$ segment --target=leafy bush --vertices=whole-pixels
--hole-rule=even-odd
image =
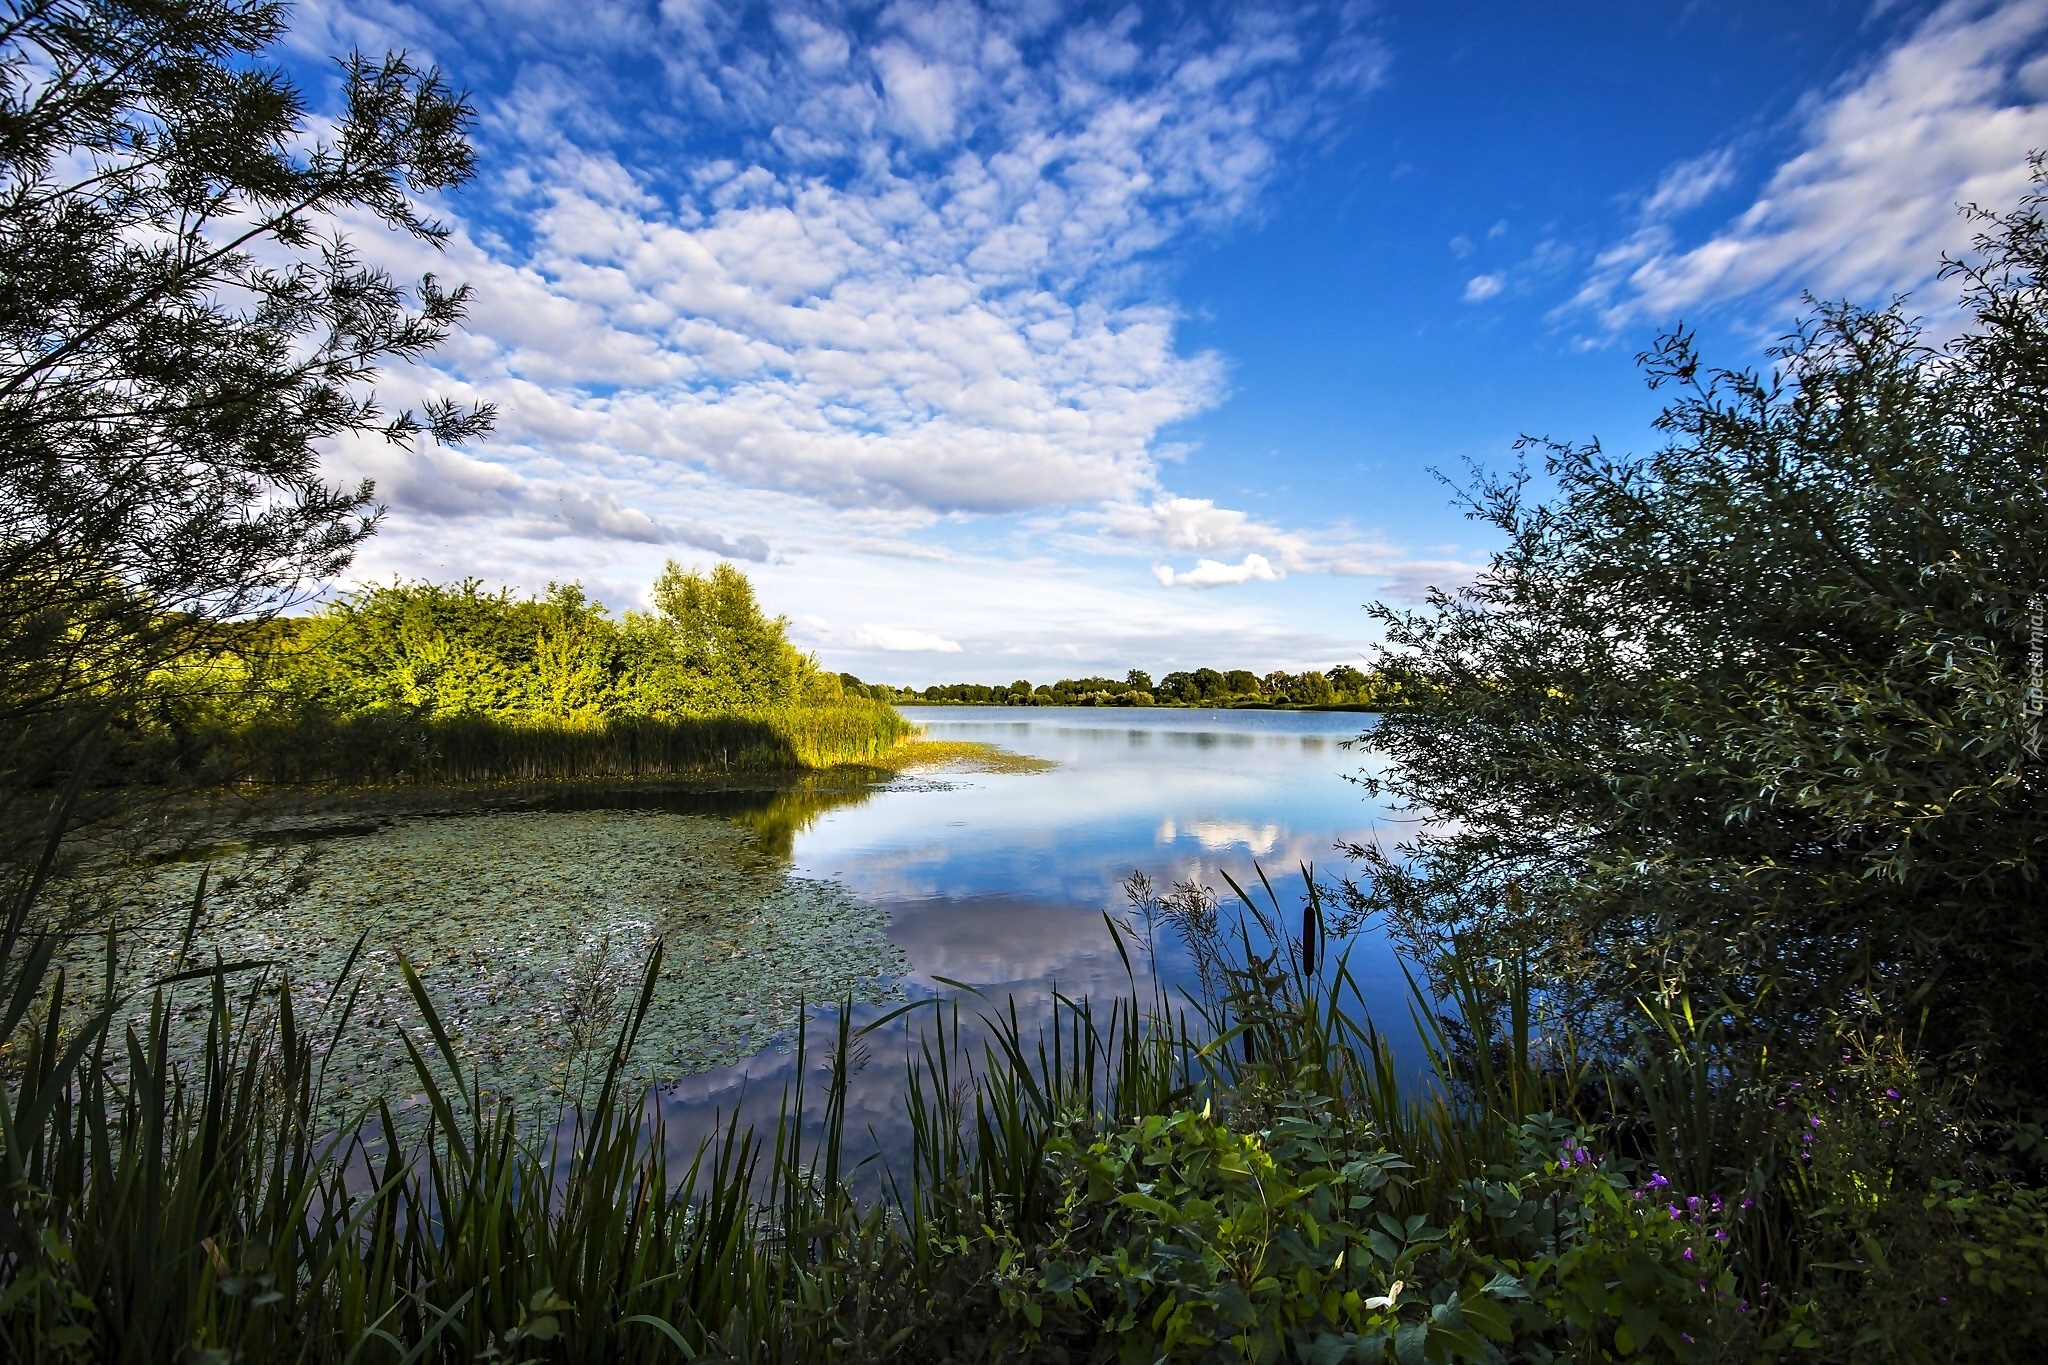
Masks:
[[[1056,1140],[1049,1153],[1067,1192],[1035,1278],[1006,1289],[1005,1300],[1024,1347],[1055,1358],[1144,1360],[1497,1361],[1510,1351],[1525,1359],[1655,1356],[1706,1360],[1759,1345],[1749,1305],[1739,1301],[1717,1210],[1699,1197],[1670,1205],[1587,1153],[1584,1133],[1546,1115],[1522,1125],[1517,1161],[1461,1183],[1453,1197],[1429,1212],[1399,1212],[1413,1164],[1320,1097],[1297,1096],[1268,1129],[1240,1133],[1208,1111],[1154,1115],[1094,1141]]]
[[[1678,982],[1698,998],[1768,999],[1781,1048],[1853,996],[1875,997],[1890,1019],[1924,1019],[1920,1046],[1988,1099],[2022,1107],[2048,1098],[2048,993],[2039,990],[2048,919],[2037,876],[2048,828],[2042,765],[2030,751],[2026,620],[2048,578],[2048,455],[2040,440],[2048,355],[2048,188],[2036,188],[1945,273],[1962,285],[1965,328],[1936,347],[1903,310],[1816,306],[1761,370],[1712,368],[1681,331],[1645,358],[1651,383],[1674,394],[1657,422],[1669,443],[1648,455],[1613,455],[1597,445],[1539,444],[1555,494],[1532,497],[1526,471],[1478,480],[1467,505],[1506,542],[1474,584],[1413,613],[1376,607],[1389,641],[1379,667],[1411,704],[1381,716],[1369,738],[1389,762],[1370,785],[1434,817],[1406,849],[1357,848],[1371,875],[1366,898],[1427,955],[1458,934],[1506,957],[1525,952],[1626,1031],[1632,1001]]]
[[[910,730],[890,706],[853,693],[787,642],[785,621],[764,615],[745,576],[727,563],[701,574],[671,564],[654,589],[658,611],[613,617],[574,585],[554,585],[544,597],[521,599],[470,580],[457,585],[399,583],[367,589],[304,619],[269,622],[240,633],[233,649],[158,671],[144,700],[121,714],[106,771],[126,782],[447,782],[648,777],[708,771],[786,770],[877,760]]]

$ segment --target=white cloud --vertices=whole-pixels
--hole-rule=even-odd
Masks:
[[[717,0],[665,0],[659,8],[530,0],[502,10],[455,0],[307,2],[328,35],[499,64],[481,99],[486,175],[443,210],[458,229],[445,254],[396,248],[392,268],[473,283],[470,323],[430,364],[381,385],[394,404],[442,394],[499,405],[499,430],[477,450],[412,457],[355,442],[335,451],[334,472],[375,477],[393,516],[356,566],[360,575],[472,573],[528,587],[577,577],[613,606],[636,605],[665,557],[689,551],[750,559],[764,602],[798,616],[797,639],[866,675],[898,678],[927,663],[1027,674],[1127,667],[1134,656],[1178,667],[1239,655],[1298,669],[1358,655],[1356,637],[1324,634],[1322,615],[1276,596],[1161,594],[1144,564],[1162,553],[1195,560],[1170,583],[1200,588],[1318,573],[1368,575],[1394,586],[1462,578],[1345,527],[1299,532],[1165,489],[1159,433],[1225,396],[1223,359],[1177,346],[1178,311],[1154,262],[1179,239],[1244,221],[1293,146],[1325,129],[1378,79],[1385,61],[1358,6],[1229,7],[1220,19],[1066,13],[1058,2],[1002,7],[936,2],[776,8],[765,17]],[[641,58],[660,64],[660,90],[627,87]],[[1085,561],[1060,560],[1019,520]],[[877,603],[914,605],[879,623]]]
[[[1211,559],[1199,559],[1194,569],[1177,572],[1167,564],[1155,565],[1153,573],[1162,586],[1202,589],[1239,584],[1254,580],[1272,582],[1284,577],[1284,572],[1273,565],[1265,556],[1255,553],[1247,553],[1240,563],[1234,565]]]
[[[1252,581],[1273,581],[1290,572],[1378,579],[1382,594],[1404,600],[1420,600],[1431,586],[1455,587],[1471,580],[1479,566],[1452,558],[1420,559],[1376,536],[1360,536],[1345,526],[1292,532],[1257,520],[1242,511],[1217,506],[1213,500],[1163,496],[1148,504],[1111,504],[1100,517],[1101,539],[1107,546],[1206,554],[1192,570],[1178,571],[1163,563],[1153,565],[1154,578],[1163,586],[1213,587]],[[1219,554],[1244,554],[1242,561],[1232,566],[1213,557]]]
[[[1961,203],[2008,207],[2028,184],[2027,154],[2048,145],[2048,56],[2048,0],[1950,0],[1921,21],[1902,41],[1836,88],[1807,104],[1800,126],[1801,149],[1775,169],[1752,204],[1704,242],[1685,247],[1667,220],[1727,185],[1733,178],[1733,154],[1719,150],[1674,167],[1645,199],[1640,227],[1596,259],[1595,269],[1563,313],[1588,311],[1610,330],[1641,320],[1668,322],[1685,310],[1755,295],[1775,310],[1802,288],[1824,296],[1875,300],[1926,282],[1939,267],[1941,254],[1966,248],[1972,231],[1956,210]]]
[[[933,632],[900,625],[865,623],[850,627],[836,627],[820,618],[810,617],[804,622],[806,639],[832,646],[890,653],[923,653],[956,654],[963,651],[960,643]]]
[[[1299,561],[1306,551],[1306,540],[1255,521],[1243,511],[1219,507],[1210,499],[1163,496],[1146,505],[1118,504],[1104,509],[1103,530],[1108,537],[1144,545],[1181,551],[1232,550],[1248,545],[1279,551],[1285,557]]]
[[[889,652],[919,652],[960,653],[962,648],[959,643],[936,634],[902,627],[865,625],[854,628],[851,643]]]
[[[1287,142],[1347,95],[1312,79],[1342,57],[1354,83],[1374,79],[1367,41],[1307,9],[1279,17],[1243,10],[1213,32],[1185,23],[1137,44],[1134,18],[1061,17],[1062,39],[1027,62],[1020,47],[1053,18],[944,4],[892,6],[873,16],[778,13],[764,33],[719,4],[664,5],[667,40],[656,45],[682,98],[737,139],[740,155],[646,165],[627,133],[634,110],[610,111],[567,71],[532,61],[484,120],[513,162],[485,215],[519,224],[515,235],[467,224],[440,268],[477,286],[470,339],[436,366],[502,408],[501,441],[576,457],[707,471],[734,484],[785,491],[833,504],[990,513],[1132,498],[1158,486],[1157,432],[1218,402],[1224,391],[1221,358],[1177,351],[1174,312],[1138,262],[1175,236],[1247,213]],[[462,38],[462,9],[428,6]],[[645,39],[622,20],[602,32]]]
[[[1657,185],[1643,201],[1641,212],[1645,219],[1660,221],[1692,209],[1732,183],[1735,177],[1736,159],[1732,149],[1722,148],[1672,166],[1661,176]]]
[[[1505,284],[1505,274],[1500,271],[1476,276],[1468,280],[1463,295],[1465,302],[1482,302],[1492,298],[1501,292]]]

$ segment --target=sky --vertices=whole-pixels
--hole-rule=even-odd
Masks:
[[[2027,190],[2029,151],[2048,148],[2048,2],[1344,3],[1089,6],[1051,0],[729,4],[693,0],[298,0],[284,60],[318,109],[334,105],[333,55],[402,48],[441,66],[476,107],[477,178],[435,205],[455,231],[440,253],[354,225],[359,244],[396,271],[468,282],[475,294],[465,328],[425,363],[380,378],[389,404],[441,395],[498,406],[494,435],[460,450],[339,442],[325,457],[335,479],[373,478],[387,517],[343,581],[473,577],[531,592],[573,579],[616,610],[638,608],[664,562],[735,561],[825,666],[900,686],[1216,666],[1295,670],[1370,660],[1373,601],[1408,607],[1472,579],[1495,542],[1456,505],[1470,468],[1511,469],[1523,434],[1648,451],[1656,407],[1634,358],[1672,325],[1696,329],[1711,362],[1756,366],[1799,315],[1801,292],[1878,304],[1899,295],[1939,328],[1954,299],[1935,271],[1973,232],[1958,205],[2009,208]]]

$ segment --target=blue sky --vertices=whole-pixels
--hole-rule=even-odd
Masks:
[[[722,5],[709,0],[300,0],[288,60],[320,96],[331,53],[403,47],[440,63],[477,103],[480,177],[442,207],[458,232],[441,260],[400,242],[375,245],[392,267],[470,281],[477,293],[469,328],[426,366],[386,376],[391,399],[447,393],[500,406],[494,439],[461,452],[337,446],[333,473],[375,478],[390,515],[353,577],[472,575],[529,589],[577,578],[616,608],[635,607],[664,560],[735,559],[823,662],[873,679],[920,683],[1196,666],[1309,667],[1359,660],[1372,636],[1362,606],[1468,580],[1490,547],[1430,471],[1506,463],[1522,432],[1644,449],[1655,409],[1631,358],[1672,322],[1697,328],[1714,359],[1751,364],[1796,315],[1799,291],[1877,301],[1903,291],[1939,326],[1950,303],[1933,270],[1969,240],[1957,203],[2009,206],[2025,188],[2027,151],[2048,146],[2048,0],[1995,3],[1163,5],[900,3]]]

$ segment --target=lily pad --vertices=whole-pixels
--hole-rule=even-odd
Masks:
[[[402,1099],[420,1089],[398,1031],[404,1028],[430,1057],[432,1049],[397,965],[400,953],[416,967],[448,1030],[469,1083],[522,1104],[571,1101],[593,1081],[634,1002],[653,943],[664,943],[663,969],[627,1077],[636,1088],[741,1060],[794,1037],[804,1004],[897,999],[905,957],[886,937],[886,915],[832,882],[792,876],[754,832],[723,818],[656,810],[508,811],[398,820],[381,829],[224,854],[205,866],[210,885],[189,956],[179,954],[201,864],[159,866],[110,887],[121,932],[117,987],[130,994],[137,1023],[147,1019],[149,985],[184,966],[251,960],[274,964],[235,978],[253,1008],[266,1008],[278,980],[289,979],[301,1024],[324,1043],[357,979],[362,983],[348,1026],[326,1056],[323,1107],[337,1121],[380,1097]],[[202,983],[179,988],[173,1035],[186,1056],[204,1039],[206,990]],[[69,965],[75,998],[99,998],[105,958],[84,942]],[[351,980],[335,988],[359,939],[365,945]]]

